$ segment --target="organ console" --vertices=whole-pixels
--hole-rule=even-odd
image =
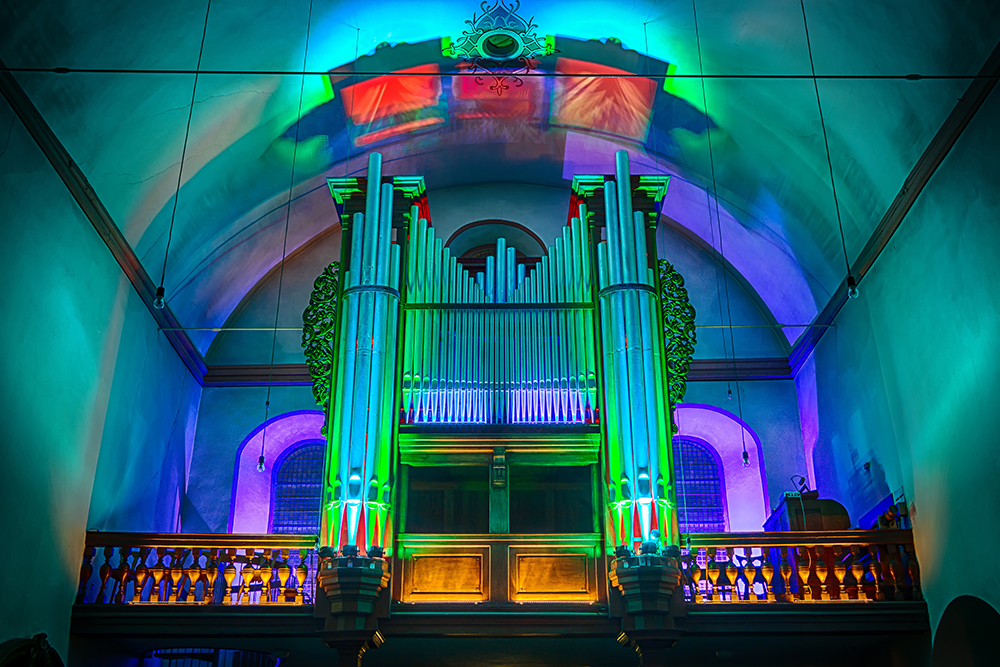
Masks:
[[[429,461],[400,460],[400,437],[472,442],[463,451],[503,458],[504,442],[510,447],[509,463],[516,464],[521,440],[549,435],[552,442],[599,436],[600,446],[585,463],[596,464],[594,537],[607,553],[645,543],[677,544],[677,526],[672,481],[670,399],[655,243],[655,209],[666,190],[667,177],[631,177],[627,152],[617,153],[614,176],[576,178],[567,223],[542,258],[529,269],[502,237],[496,240],[495,255],[486,258],[484,270],[468,270],[446,247],[432,224],[421,178],[383,178],[379,153],[369,156],[367,179],[330,179],[330,187],[345,222],[336,306],[326,358],[333,359],[326,391],[328,455],[322,541],[331,547],[392,552],[403,497],[401,469]],[[489,523],[491,531],[511,540],[505,519]],[[508,492],[506,485],[493,485],[487,492],[498,499]],[[447,498],[473,498],[460,489]],[[525,582],[532,578],[524,573],[510,576]]]

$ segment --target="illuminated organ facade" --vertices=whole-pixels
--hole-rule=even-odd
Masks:
[[[575,177],[565,226],[542,258],[524,259],[501,237],[486,258],[455,258],[432,226],[422,178],[382,177],[380,154],[370,154],[366,178],[330,178],[329,185],[344,224],[343,256],[319,280],[306,321],[318,403],[326,406],[327,468],[321,542],[341,551],[405,556],[434,542],[433,538],[396,544],[418,533],[462,533],[513,540],[518,532],[586,534],[588,562],[597,567],[600,552],[612,553],[624,546],[637,551],[641,542],[678,543],[670,443],[672,406],[680,397],[670,394],[661,294],[666,294],[653,240],[657,209],[666,191],[667,177],[630,175],[627,152],[618,152],[613,175]],[[309,324],[323,299],[328,307],[321,341]],[[523,515],[536,510],[548,518],[537,525]],[[489,522],[473,515],[488,511]]]

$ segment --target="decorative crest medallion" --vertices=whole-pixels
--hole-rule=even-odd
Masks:
[[[487,0],[481,3],[483,14],[466,21],[470,29],[463,31],[463,35],[452,47],[452,54],[469,62],[472,73],[484,73],[493,77],[493,84],[489,87],[500,96],[510,87],[507,82],[509,78],[518,87],[524,84],[520,76],[535,70],[535,59],[552,51],[546,47],[545,40],[537,35],[533,18],[526,20],[517,14],[520,4],[519,0],[509,4],[501,0],[497,0],[490,8]],[[476,75],[476,83],[483,85],[483,78]]]

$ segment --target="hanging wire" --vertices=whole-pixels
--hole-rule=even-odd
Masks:
[[[684,476],[683,449],[674,447],[673,428],[674,411],[670,410],[668,417],[671,422],[667,424],[670,435],[670,448],[671,454],[676,452],[679,456],[674,469],[674,495],[675,501],[679,499],[680,507],[680,514],[683,518],[684,525],[689,527],[687,495],[686,496],[687,484]],[[660,176],[660,165],[658,157],[657,142],[657,135],[654,127],[651,131],[653,139],[653,158],[656,170],[656,175]],[[649,49],[647,25],[649,21],[643,23],[645,46],[647,75],[649,75]],[[670,404],[670,383],[671,367],[668,359],[666,366],[667,370],[667,393],[668,407]],[[690,536],[687,540],[687,547],[690,552]],[[657,212],[657,223],[662,210],[662,201],[661,210]],[[677,532],[680,533],[680,525]]]
[[[749,467],[749,454],[746,448],[745,435],[745,430],[742,426],[743,422],[742,403],[737,370],[731,311],[731,305],[728,284],[728,275],[725,270],[725,263],[723,236],[719,203],[716,172],[714,164],[714,157],[708,112],[707,97],[705,79],[702,78],[703,105],[706,121],[706,128],[712,180],[712,196],[714,203],[716,223],[718,227],[719,241],[719,248],[717,256],[717,281],[719,267],[723,272],[723,281],[728,319],[732,360],[733,380],[736,386],[737,404],[741,427],[742,458],[744,467]],[[703,63],[696,7],[696,0],[692,0],[692,6],[700,72],[703,76]],[[725,353],[725,337],[723,329],[724,355]],[[731,399],[732,393],[730,388],[728,395]],[[720,319],[722,306],[720,297]],[[714,248],[714,232],[712,240]],[[711,221],[711,207],[709,213]]]
[[[708,114],[703,64],[700,42],[700,37],[695,6],[695,0],[692,0],[696,38],[698,52],[699,74],[701,78],[706,129],[709,145],[709,154],[713,179],[713,190],[715,186],[714,156],[711,147],[710,120]],[[711,245],[716,254],[715,278],[716,278],[719,309],[720,325],[723,345],[724,359],[728,356],[725,331],[726,328],[722,305],[722,286],[720,276],[720,270],[725,271],[723,264],[715,250],[715,228],[709,224]],[[706,198],[711,224],[711,195],[706,191]],[[727,380],[727,398],[731,400],[732,396],[731,382]],[[732,322],[729,323],[730,335],[732,332]]]
[[[300,125],[297,120],[295,126],[295,132],[287,200],[285,206],[285,220],[281,261],[279,271],[279,279],[273,329],[272,346],[270,358],[267,389],[260,455],[258,461],[258,470],[263,473],[266,469],[265,462],[265,449],[268,417],[272,384],[281,296],[283,284],[283,274],[287,250],[287,241],[290,219],[290,213],[295,176],[295,171]],[[304,91],[305,73],[307,61],[313,4],[310,0],[303,60],[303,73],[300,83],[300,92],[296,118],[301,119]]]
[[[181,186],[188,142],[190,133],[199,75],[207,33],[207,29],[212,0],[208,0],[203,30],[195,72],[190,105],[178,174],[168,233],[160,279],[153,302],[154,308],[161,309],[165,307],[165,291],[164,284],[165,274],[179,198],[179,191]]]
[[[830,185],[835,207],[847,275],[848,298],[857,298],[859,294],[856,280],[852,273],[847,251],[845,237],[836,189],[833,167],[826,126],[820,96],[807,20],[804,5],[804,0],[800,0],[805,35],[817,105],[824,141],[826,157],[828,165]]]

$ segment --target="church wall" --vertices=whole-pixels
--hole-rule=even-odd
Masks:
[[[698,341],[695,350],[695,359],[712,359],[766,357],[786,357],[788,353],[780,331],[770,327],[771,323],[751,297],[731,275],[726,275],[713,257],[662,221],[657,230],[657,254],[660,259],[665,259],[682,275],[692,305],[695,309]],[[734,328],[707,328],[729,323],[731,317]]]
[[[188,480],[187,494],[183,504],[181,528],[184,532],[227,533],[237,449],[256,427],[263,423],[267,387],[206,387],[203,391]],[[288,412],[303,410],[318,410],[310,386],[280,386],[271,388],[269,419]]]
[[[802,452],[800,423],[793,380],[768,380],[764,381],[743,381],[739,383],[740,406],[737,400],[737,387],[735,383],[717,382],[690,382],[682,402],[707,404],[739,417],[742,408],[742,420],[760,439],[765,468],[764,483],[771,509],[777,506],[784,492],[797,489],[789,479],[793,475],[805,475],[805,460]],[[751,456],[751,467],[741,470],[739,474],[760,475],[758,462]],[[731,387],[734,396],[729,400],[727,391]]]
[[[932,626],[936,626],[947,604],[958,595],[975,595],[1000,609],[991,556],[1000,546],[995,513],[1000,504],[1000,455],[998,451],[1000,376],[1000,200],[1000,96],[993,92],[938,170],[863,283],[860,298],[847,304],[815,352],[819,436],[813,460],[822,494],[839,498],[853,513],[858,510],[857,475],[884,475],[889,490],[902,485],[908,499]]]
[[[16,549],[18,565],[0,571],[0,640],[44,632],[65,658],[71,609],[77,586],[86,529],[171,530],[175,524],[177,490],[184,477],[185,443],[199,389],[156,325],[109,251],[5,101],[0,101],[0,219],[5,237],[0,245],[0,311],[4,325],[0,329],[0,397],[6,413],[0,441],[0,470],[5,471],[0,493],[5,541]]]

